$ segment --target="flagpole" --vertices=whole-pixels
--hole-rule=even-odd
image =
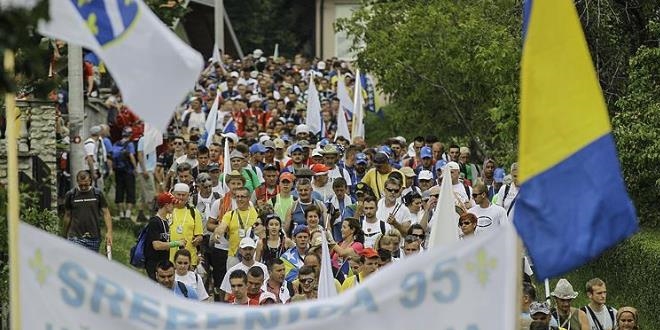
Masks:
[[[17,127],[15,123],[18,117],[15,104],[15,93],[9,90],[5,95],[6,116],[7,120],[6,131],[7,171],[7,177],[8,181],[7,190],[8,206],[7,211],[10,275],[10,317],[11,329],[21,329],[21,318],[19,294],[19,289],[20,269],[18,253],[18,246],[19,206],[20,198],[19,191],[18,168],[18,157],[17,142],[18,134]],[[13,81],[15,62],[13,50],[6,49],[4,53],[4,69],[9,81]]]
[[[357,123],[361,116],[358,116],[359,106],[360,108],[359,99],[360,88],[359,81],[359,77],[360,73],[359,69],[356,69],[355,78],[354,89],[354,93],[353,114],[352,118],[351,137],[355,137],[357,133],[357,127],[358,129]]]

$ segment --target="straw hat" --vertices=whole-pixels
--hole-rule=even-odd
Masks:
[[[567,280],[562,278],[563,279],[560,279],[556,285],[554,291],[550,294],[553,296],[557,298],[566,300],[567,299],[573,299],[577,297],[578,293],[574,290],[572,286]]]

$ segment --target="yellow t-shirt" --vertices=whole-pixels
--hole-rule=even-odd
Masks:
[[[361,182],[367,184],[373,191],[377,200],[381,199],[384,195],[385,184],[391,172],[386,174],[382,174],[378,172],[374,167],[366,173]],[[404,182],[402,182],[402,186],[405,185],[405,176],[397,169],[392,169],[392,172],[399,172],[403,178]]]
[[[179,240],[185,238],[187,242],[185,247],[191,254],[191,265],[194,266],[198,264],[197,249],[191,244],[194,237],[203,234],[202,216],[195,208],[195,217],[193,220],[190,210],[186,207],[182,208],[174,208],[172,215],[172,222],[170,226],[170,240],[173,241]],[[174,256],[176,252],[177,248],[170,248],[170,260],[174,263]]]
[[[227,227],[226,231],[228,235],[229,246],[228,255],[232,256],[236,255],[240,241],[243,238],[239,235],[239,231],[242,229],[246,236],[253,225],[257,220],[258,214],[254,207],[250,206],[248,210],[241,211],[237,209],[225,213],[222,218],[222,223],[226,223]],[[242,220],[243,226],[240,225]]]
[[[343,292],[355,286],[364,279],[361,273],[360,274],[347,277],[344,281],[341,287],[341,291],[339,292]]]

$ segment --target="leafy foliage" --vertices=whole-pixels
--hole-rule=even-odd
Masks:
[[[517,126],[518,63],[520,56],[521,35],[520,6],[515,1],[491,1],[459,2],[442,0],[408,1],[376,2],[355,12],[352,18],[339,20],[336,28],[355,38],[353,48],[357,53],[357,65],[378,77],[378,86],[383,92],[392,96],[394,106],[389,109],[387,116],[397,134],[413,136],[423,132],[437,135],[446,141],[455,136],[466,136],[469,144],[482,154],[495,155],[502,159],[507,155],[515,154],[515,130]]]

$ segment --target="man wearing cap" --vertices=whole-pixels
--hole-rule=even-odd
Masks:
[[[191,265],[193,269],[197,266],[199,260],[198,255],[197,247],[202,241],[204,228],[202,224],[202,217],[199,211],[194,207],[188,204],[190,192],[189,186],[183,183],[178,183],[174,185],[172,194],[176,197],[177,201],[174,206],[170,228],[170,239],[173,241],[185,240],[186,244],[185,247],[191,254]],[[176,251],[173,248],[170,252],[170,260],[174,261],[174,255]]]
[[[412,168],[406,166],[398,170],[403,174],[405,179],[405,183],[404,188],[401,195],[404,196],[411,192],[416,192],[421,195],[422,191],[417,185],[415,185],[417,175]]]
[[[355,155],[355,167],[354,165],[355,177],[357,182],[361,182],[366,174],[367,171],[369,167],[369,160],[366,154],[360,152]]]
[[[336,145],[332,144],[328,144],[322,149],[321,153],[323,157],[323,162],[329,169],[328,176],[331,182],[336,178],[340,177],[346,180],[347,186],[352,186],[353,182],[349,173],[344,167],[338,165],[340,153]]]
[[[259,207],[264,204],[267,203],[279,193],[278,182],[278,178],[279,172],[276,166],[272,164],[266,164],[263,169],[263,174],[265,182],[257,188],[252,196],[252,202]]]
[[[314,173],[314,177],[312,181],[312,186],[313,190],[321,196],[321,201],[326,201],[330,199],[334,194],[332,188],[332,184],[328,177],[329,172],[329,168],[325,165],[321,164],[313,164],[310,168]]]
[[[560,327],[569,330],[590,330],[590,326],[585,312],[577,308],[571,307],[572,301],[577,297],[578,293],[574,291],[572,285],[567,280],[562,278],[557,283],[554,290],[551,294],[555,302],[557,309],[552,314],[557,321]]]
[[[298,270],[304,265],[304,259],[308,252],[310,246],[309,243],[310,234],[306,225],[299,224],[294,228],[292,236],[296,245],[292,247],[282,254],[280,258],[284,262],[286,275],[285,279],[290,282],[293,282],[296,278],[298,274]]]
[[[84,165],[82,169],[89,170],[92,175],[93,186],[100,189],[103,189],[103,177],[100,171],[108,156],[108,152],[101,138],[102,128],[99,126],[94,126],[90,128],[90,137],[85,140],[83,145],[85,157],[84,158]]]
[[[151,279],[156,280],[156,266],[160,263],[169,260],[170,250],[186,246],[187,240],[183,239],[176,241],[169,241],[170,235],[168,217],[173,211],[175,205],[178,201],[170,192],[163,192],[158,195],[156,199],[158,210],[154,216],[150,218],[146,228],[146,243],[144,247],[145,265],[145,269],[148,275]]]
[[[290,159],[290,157],[286,154],[285,150],[286,148],[286,144],[284,140],[280,138],[277,138],[273,140],[274,150],[275,150],[274,155],[274,161],[278,162],[279,164],[279,168],[281,171],[285,168],[287,163]]]
[[[244,154],[237,150],[235,150],[230,153],[230,162],[232,171],[238,171],[245,179],[245,183],[243,187],[247,188],[250,194],[260,185],[259,180],[256,174],[252,171],[248,169],[244,168],[244,163],[245,159]],[[223,173],[220,177],[221,182],[223,180],[224,174]]]
[[[428,191],[431,187],[433,187],[435,183],[433,179],[433,175],[430,171],[426,170],[421,170],[417,177],[419,187],[422,194],[423,194]]]
[[[113,161],[113,170],[115,174],[116,189],[115,192],[115,201],[119,210],[121,220],[126,219],[131,220],[131,211],[136,201],[136,184],[135,171],[137,164],[135,157],[135,146],[131,141],[132,129],[129,127],[125,127],[122,132],[122,138],[113,145],[112,155]]]
[[[538,302],[534,301],[529,304],[529,314],[531,318],[532,322],[540,322],[545,325],[544,330],[557,330],[559,329],[555,320],[552,318],[549,304],[545,302]]]
[[[482,183],[476,183],[472,190],[472,197],[476,205],[469,209],[468,212],[477,216],[478,220],[476,232],[479,233],[495,230],[495,228],[508,223],[509,221],[505,210],[500,206],[491,203],[488,198],[486,186]]]
[[[286,172],[282,172],[279,177],[278,193],[273,197],[269,199],[269,204],[272,205],[275,212],[281,219],[285,219],[290,209],[297,197],[292,196],[293,183],[295,182],[295,177],[292,173]]]
[[[305,124],[301,124],[295,127],[295,135],[296,141],[300,142],[302,140],[310,141],[310,127]]]
[[[287,165],[282,171],[285,172],[289,172],[293,173],[297,170],[305,167],[304,163],[305,155],[305,150],[301,145],[296,143],[289,147],[289,151],[290,159]]]
[[[375,167],[371,169],[367,172],[362,180],[365,184],[369,185],[373,191],[377,199],[381,198],[386,194],[384,193],[385,187],[385,182],[388,178],[390,173],[395,172],[399,172],[403,178],[403,174],[399,171],[391,167],[389,163],[389,157],[383,152],[377,152],[375,155],[373,160]]]
[[[269,165],[273,165],[275,167],[279,174],[280,169],[283,167],[280,161],[276,160],[275,158],[276,152],[276,148],[275,144],[272,140],[268,139],[263,142],[263,145],[265,149],[263,160],[263,166]]]
[[[230,279],[230,274],[237,270],[243,271],[247,273],[252,266],[257,266],[261,268],[264,274],[265,280],[268,280],[268,276],[267,267],[262,263],[255,261],[254,256],[257,243],[252,238],[248,237],[243,237],[240,241],[236,248],[241,257],[241,261],[229,268],[219,288],[225,293],[225,297],[224,301],[227,301],[227,298],[231,292]]]
[[[362,264],[358,273],[358,274],[347,277],[344,281],[342,285],[342,292],[343,292],[355,286],[377,271],[379,263],[380,257],[377,251],[372,248],[364,248],[360,255],[360,263]]]
[[[421,163],[416,169],[415,167],[415,171],[418,175],[423,170],[431,172],[433,181],[436,179],[435,174],[434,162],[431,148],[427,146],[423,146],[420,151]]]

